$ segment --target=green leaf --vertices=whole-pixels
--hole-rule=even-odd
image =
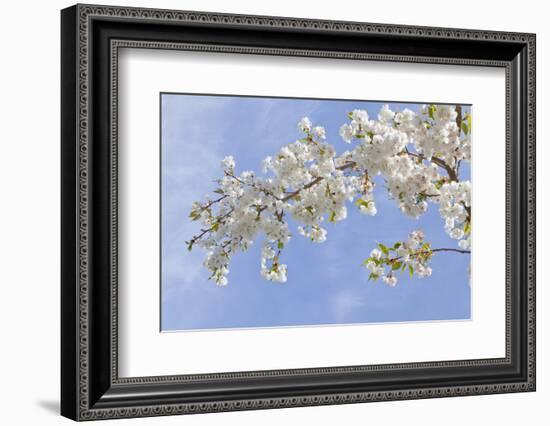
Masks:
[[[282,241],[278,241],[278,242],[277,246],[279,250],[282,250],[284,247],[284,243]]]
[[[312,215],[314,214],[313,208],[311,206],[307,206],[305,209]]]
[[[216,222],[212,225],[211,230],[215,232],[216,231],[219,229],[219,222]]]
[[[347,114],[348,118],[352,119],[352,112],[350,112]]]
[[[379,277],[379,276],[371,272],[368,278],[369,281],[372,280],[376,281]]]
[[[224,191],[220,188],[216,189],[212,192],[222,195],[224,194]]]
[[[363,199],[360,198],[356,200],[355,203],[358,207],[364,206],[365,208],[369,208],[369,202],[368,202]]]
[[[436,106],[434,105],[430,105],[428,108],[428,114],[431,119],[434,119],[434,113],[436,109]]]
[[[201,215],[201,213],[200,212],[195,210],[195,211],[190,212],[189,217],[192,221],[196,221],[200,219]]]
[[[329,222],[335,222],[336,212],[332,211],[334,212],[331,212],[329,219]]]
[[[409,273],[409,274],[412,279],[414,272],[414,270],[412,266],[410,265],[408,265]]]
[[[381,243],[379,243],[378,246],[383,253],[387,256],[389,255],[389,251],[388,247]]]
[[[402,273],[405,269],[407,265],[408,264],[404,263],[403,264],[401,268],[401,271]]]
[[[375,259],[375,258],[370,257],[363,261],[363,264],[366,266],[368,262],[372,262],[376,265],[379,266],[383,261],[379,259]]]
[[[468,221],[466,221],[464,227],[464,232],[465,234],[469,234],[471,231],[471,223]]]
[[[471,131],[472,125],[472,118],[471,114],[467,114],[466,116],[466,120],[468,124],[468,128],[470,132]]]
[[[462,121],[461,126],[463,132],[467,135],[469,131],[468,126],[466,122]]]
[[[402,266],[402,262],[398,262],[400,261],[396,262],[393,262],[392,266],[392,270],[397,270],[401,268]]]
[[[402,243],[400,242],[396,242],[393,247],[395,249],[399,249],[397,248],[401,247]]]

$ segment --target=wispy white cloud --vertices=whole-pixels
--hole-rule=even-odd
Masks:
[[[225,104],[231,100],[223,98],[216,102],[210,97],[193,97],[173,95],[164,95],[162,141],[163,160],[162,167],[162,239],[163,253],[162,257],[163,297],[169,297],[172,292],[191,288],[201,275],[203,253],[198,251],[188,252],[184,243],[198,231],[198,224],[187,219],[193,201],[201,199],[213,189],[213,179],[217,177],[220,171],[219,162],[223,155],[220,148],[224,145],[223,134],[219,132],[219,126],[205,126],[204,120],[197,120],[198,116],[211,116],[215,120],[217,114],[223,111]]]
[[[338,322],[345,322],[349,319],[351,314],[355,313],[359,309],[364,309],[366,304],[364,295],[358,292],[349,289],[345,289],[336,293],[332,298],[331,305],[332,312],[334,319]]]

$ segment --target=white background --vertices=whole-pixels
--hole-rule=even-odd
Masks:
[[[497,358],[505,356],[505,179],[494,180],[493,175],[503,176],[505,171],[505,74],[502,68],[473,67],[421,64],[379,63],[292,57],[246,56],[211,53],[123,49],[119,55],[119,173],[120,177],[119,290],[119,374],[124,377],[317,367],[462,359]],[[475,121],[472,161],[474,233],[472,260],[472,319],[468,321],[451,321],[311,327],[302,327],[169,333],[159,333],[159,204],[150,201],[159,199],[159,92],[237,93],[243,95],[268,95],[352,99],[389,99],[403,101],[455,102],[472,104]],[[225,348],[223,358],[218,352],[203,349],[214,346]],[[483,253],[492,253],[492,262],[486,262]],[[262,74],[262,79],[251,80],[250,75]],[[328,86],[319,83],[329,80],[338,82]],[[494,206],[501,206],[498,214],[493,214]],[[491,163],[491,174],[486,168]]]
[[[0,355],[0,397],[2,402],[1,423],[10,425],[27,424],[53,425],[68,424],[68,420],[58,417],[59,367],[59,9],[72,3],[52,0],[48,2],[11,2],[3,4],[1,33],[0,124],[0,184],[2,199],[0,227],[0,282],[2,290],[0,309],[2,340]],[[550,203],[543,199],[550,183],[550,171],[544,159],[550,152],[544,119],[550,112],[548,85],[550,34],[543,2],[539,0],[485,2],[466,0],[444,3],[437,1],[414,2],[394,0],[390,3],[350,0],[346,2],[292,1],[261,2],[248,0],[132,1],[127,5],[352,20],[377,22],[537,32],[538,100],[538,244],[538,391],[534,393],[307,408],[149,419],[119,420],[120,424],[256,425],[261,424],[358,424],[461,425],[489,420],[499,425],[546,424],[550,394],[550,375],[548,343],[550,339],[549,292],[545,285],[550,277],[543,264],[550,254],[545,238],[550,230],[543,218],[550,215]],[[120,4],[106,0],[106,4]]]

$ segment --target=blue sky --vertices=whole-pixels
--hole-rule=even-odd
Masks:
[[[200,224],[187,219],[192,201],[201,200],[215,188],[213,180],[221,177],[220,161],[227,155],[234,155],[238,174],[244,170],[261,171],[261,161],[284,145],[300,138],[296,125],[300,118],[308,116],[314,124],[325,126],[328,140],[340,153],[349,148],[338,135],[339,128],[347,119],[346,114],[356,108],[366,109],[374,117],[383,103],[377,102],[161,94],[162,169],[161,236],[162,255],[161,264],[161,331],[178,330],[319,325],[386,322],[453,320],[470,318],[470,289],[467,269],[471,256],[454,253],[439,253],[431,261],[432,277],[421,279],[402,274],[396,287],[392,288],[380,282],[367,281],[368,271],[360,265],[377,242],[390,243],[405,239],[410,231],[421,228],[433,247],[455,247],[457,243],[444,234],[443,223],[434,204],[420,219],[411,219],[401,213],[394,201],[389,200],[379,176],[375,192],[378,214],[373,217],[361,215],[350,203],[347,220],[334,224],[327,224],[327,242],[315,244],[297,234],[291,221],[294,237],[286,247],[281,261],[288,265],[288,281],[284,284],[268,282],[260,277],[261,236],[248,252],[236,255],[230,264],[229,285],[221,289],[208,279],[208,272],[201,266],[205,252],[197,248],[188,253],[185,242],[198,231]],[[388,102],[394,111],[407,107],[416,109],[419,105]],[[469,166],[461,167],[462,178],[469,179]]]

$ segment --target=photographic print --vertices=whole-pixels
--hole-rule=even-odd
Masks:
[[[472,239],[471,173],[472,105],[358,100],[314,99],[207,94],[161,93],[160,136],[161,164],[161,332],[301,326],[321,326],[420,321],[471,320],[470,270]]]
[[[77,4],[61,12],[61,415],[77,421],[482,395],[536,391],[536,34],[419,26]]]

